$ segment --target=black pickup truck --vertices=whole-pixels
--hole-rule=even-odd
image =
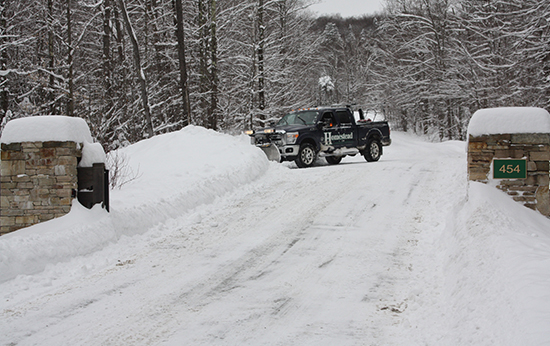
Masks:
[[[337,164],[347,155],[353,156],[361,152],[367,161],[378,161],[383,152],[382,148],[391,144],[389,125],[386,121],[371,121],[364,118],[363,112],[359,109],[359,119],[356,123],[352,110],[347,107],[319,107],[293,111],[281,118],[274,126],[260,130],[247,132],[251,137],[252,144],[262,148],[270,160],[283,161],[295,161],[298,167],[303,168],[312,166],[318,156],[324,157],[329,164]]]

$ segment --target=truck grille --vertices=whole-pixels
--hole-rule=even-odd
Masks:
[[[272,134],[268,135],[264,134],[257,135],[259,134],[255,135],[255,143],[256,145],[260,145],[272,143],[274,144],[281,145],[282,143],[282,135],[278,134]]]

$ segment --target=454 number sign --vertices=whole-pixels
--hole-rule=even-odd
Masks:
[[[496,159],[493,162],[493,175],[494,179],[527,179],[527,167],[526,160]]]

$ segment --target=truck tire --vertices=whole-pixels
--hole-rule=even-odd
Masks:
[[[313,145],[309,143],[301,144],[298,154],[297,158],[295,160],[296,165],[300,168],[304,168],[311,167],[314,163],[316,159],[317,155],[317,153],[314,146]]]
[[[341,156],[327,156],[325,158],[328,164],[333,165],[339,164],[341,161],[343,157]]]
[[[374,162],[379,160],[382,154],[382,146],[380,142],[376,139],[370,139],[363,153],[363,155],[368,162]]]

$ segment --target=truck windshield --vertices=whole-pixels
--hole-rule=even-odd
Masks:
[[[316,111],[303,111],[301,112],[289,113],[282,118],[277,124],[278,126],[291,125],[314,125],[317,118],[318,112]]]

